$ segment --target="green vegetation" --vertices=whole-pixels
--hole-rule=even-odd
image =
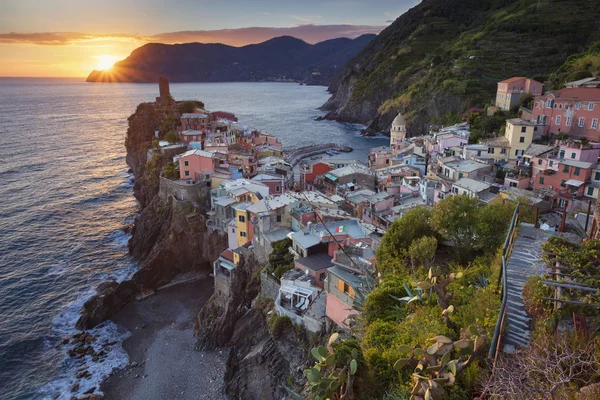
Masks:
[[[280,241],[274,242],[272,246],[273,250],[269,257],[269,266],[270,272],[274,274],[277,278],[281,278],[284,273],[293,269],[294,267],[294,259],[293,255],[289,252],[289,248],[291,245],[291,239],[285,239]]]
[[[568,57],[565,62],[550,78],[554,86],[558,88],[563,87],[566,82],[582,79],[600,74],[600,40],[594,44],[584,53],[573,54]]]
[[[293,328],[293,325],[290,318],[286,316],[280,316],[274,313],[267,320],[269,332],[276,337],[280,337],[284,332],[289,331]]]
[[[180,176],[179,172],[176,168],[174,164],[170,162],[165,165],[165,166],[163,170],[163,176],[167,179],[174,180],[178,180]]]
[[[486,277],[497,276],[499,265],[498,254],[514,211],[513,203],[488,205],[465,196],[453,196],[438,203],[432,210],[422,207],[411,210],[393,224],[384,237],[377,253],[377,266],[381,275],[376,286],[366,298],[358,319],[360,323],[353,328],[354,339],[348,341],[354,345],[359,345],[362,360],[359,364],[360,386],[357,379],[354,385],[354,398],[421,399],[462,399],[475,397],[486,374],[484,357],[496,324],[501,301],[497,289]],[[443,243],[452,243],[456,251],[449,251]],[[320,378],[326,374],[321,369]]]
[[[184,101],[178,105],[178,110],[180,114],[189,113],[193,113],[196,108],[204,109],[205,106],[203,102],[199,101]]]
[[[171,130],[162,138],[172,144],[179,142],[179,136],[175,131]]]
[[[445,115],[450,111],[460,115],[471,107],[492,103],[497,81],[514,76],[538,76],[547,75],[556,70],[571,54],[584,51],[593,43],[600,39],[600,33],[595,25],[600,16],[600,2],[585,0],[433,0],[422,2],[401,16],[350,62],[339,80],[343,89],[354,85],[348,105],[375,104],[370,119],[378,111],[386,122],[399,111],[404,112],[409,126],[417,125],[420,130],[435,117],[439,120],[446,120]],[[587,53],[569,63],[568,70],[590,72],[599,65],[597,55]]]

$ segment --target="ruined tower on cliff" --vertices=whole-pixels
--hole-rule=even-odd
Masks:
[[[171,100],[172,98],[170,92],[169,84],[169,80],[168,79],[164,77],[160,77],[158,82],[159,84],[159,94],[160,96],[156,98],[156,101],[161,103],[168,104]]]

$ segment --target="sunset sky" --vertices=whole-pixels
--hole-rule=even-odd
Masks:
[[[336,37],[355,37],[365,33],[378,33],[405,11],[417,4],[420,0],[380,0],[370,1],[348,0],[104,0],[1,0],[0,8],[0,76],[82,77],[88,75],[91,70],[108,66],[113,62],[127,57],[132,50],[147,42],[175,43],[192,42],[219,42],[237,46],[259,42],[282,35],[291,35],[312,43]]]

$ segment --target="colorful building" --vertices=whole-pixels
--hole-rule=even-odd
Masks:
[[[535,98],[532,118],[539,124],[544,126],[544,135],[564,133],[576,138],[583,137],[591,141],[596,142],[600,140],[600,88],[584,88],[577,87],[558,90]]]
[[[524,77],[514,77],[505,80],[498,83],[495,106],[503,110],[508,111],[512,106],[519,104],[522,96],[529,93],[534,96],[538,96],[542,94],[543,84],[540,82]]]

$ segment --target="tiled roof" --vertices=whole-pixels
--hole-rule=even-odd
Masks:
[[[548,95],[553,95],[555,98],[564,99],[580,100],[589,101],[600,101],[600,88],[566,88],[552,92]]]

